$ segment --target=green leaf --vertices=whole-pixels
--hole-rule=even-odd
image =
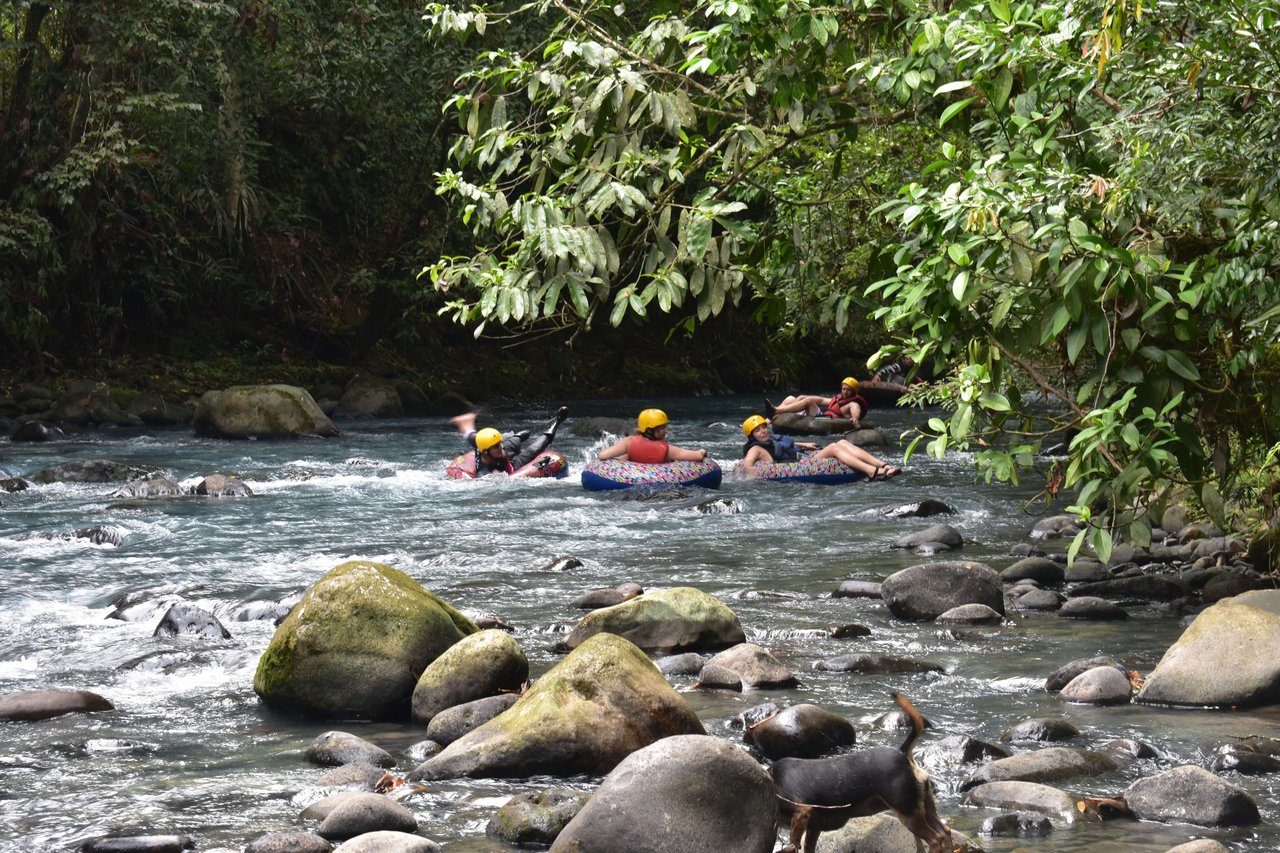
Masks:
[[[999,112],[1004,112],[1012,90],[1013,82],[1013,76],[1011,70],[1006,66],[1001,69],[994,82],[991,97],[992,104]]]
[[[950,105],[944,110],[939,119],[938,126],[943,127],[953,118],[969,106],[977,98],[973,97],[969,97]]]
[[[973,85],[971,80],[963,79],[965,80],[957,80],[946,83],[936,88],[933,94],[936,96],[968,88]]]
[[[1092,536],[1092,543],[1093,549],[1099,560],[1104,564],[1110,563],[1113,547],[1113,541],[1112,534],[1105,528],[1099,527],[1093,529]]]
[[[1011,407],[1007,398],[1002,394],[994,392],[985,392],[979,396],[979,404],[985,408],[990,410],[1004,412],[1011,411]]]
[[[1199,381],[1200,373],[1195,365],[1182,350],[1167,350],[1165,353],[1167,365],[1172,372],[1189,381]]]

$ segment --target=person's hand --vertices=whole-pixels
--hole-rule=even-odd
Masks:
[[[709,453],[704,449],[700,449],[701,456],[699,461],[705,461]]]

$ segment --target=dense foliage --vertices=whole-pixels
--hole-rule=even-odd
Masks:
[[[414,276],[422,255],[440,251],[449,224],[430,186],[448,143],[439,108],[461,63],[463,53],[428,43],[418,3],[407,0],[359,2],[137,0],[21,2],[0,4],[0,356],[35,368],[61,354],[107,352],[186,339],[194,349],[240,343],[252,349],[306,344],[332,357],[354,356],[388,331],[403,309],[419,297]]]
[[[1140,0],[983,0],[932,8],[888,0],[818,4],[800,0],[710,0],[680,7],[538,1],[513,9],[431,7],[437,34],[472,34],[549,17],[556,27],[537,51],[493,50],[471,69],[451,106],[465,131],[439,184],[463,208],[480,247],[428,268],[458,320],[588,325],[695,304],[699,319],[747,297],[778,325],[857,324],[869,315],[898,340],[888,348],[952,371],[948,383],[930,392],[955,413],[930,425],[930,452],[972,448],[985,476],[1015,480],[1049,442],[1070,441],[1063,463],[1050,472],[1048,493],[1072,489],[1096,550],[1106,554],[1117,527],[1143,542],[1171,483],[1191,486],[1210,512],[1222,519],[1222,490],[1241,497],[1239,472],[1276,445],[1277,240],[1280,118],[1275,4],[1250,0],[1141,4]]]

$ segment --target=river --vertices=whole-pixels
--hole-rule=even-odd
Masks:
[[[741,447],[740,423],[760,401],[743,396],[570,403],[572,413],[555,444],[571,460],[566,480],[446,481],[442,468],[462,447],[444,417],[344,423],[340,439],[232,442],[198,438],[188,429],[101,430],[61,444],[0,444],[0,473],[19,477],[70,459],[100,458],[154,465],[188,487],[214,471],[239,474],[256,495],[245,499],[191,498],[122,502],[109,497],[110,485],[52,484],[0,496],[0,695],[47,686],[90,689],[113,701],[116,711],[29,723],[0,723],[0,851],[67,850],[104,834],[188,833],[201,851],[237,851],[261,832],[293,828],[313,782],[324,772],[301,757],[312,737],[331,728],[352,731],[401,757],[399,773],[413,768],[403,753],[424,734],[410,723],[330,723],[292,718],[263,708],[251,688],[255,666],[275,629],[269,620],[239,621],[246,608],[297,594],[338,563],[357,558],[389,563],[467,613],[495,613],[512,625],[537,677],[558,661],[553,646],[582,614],[569,603],[584,591],[632,580],[648,588],[692,585],[721,598],[738,614],[750,640],[769,648],[802,679],[794,690],[747,693],[690,690],[692,678],[673,679],[713,735],[737,739],[727,721],[751,705],[781,698],[817,704],[850,717],[862,743],[898,743],[902,733],[878,731],[872,721],[893,708],[889,690],[903,691],[935,725],[925,740],[962,733],[988,739],[1027,717],[1064,716],[1082,731],[1069,745],[1092,747],[1121,736],[1146,740],[1164,752],[1163,758],[1127,763],[1110,775],[1061,785],[1075,795],[1115,795],[1139,777],[1183,763],[1207,765],[1216,747],[1232,735],[1277,734],[1280,707],[1224,712],[1065,706],[1042,689],[1045,676],[1072,659],[1108,653],[1147,673],[1182,630],[1179,616],[1162,607],[1135,608],[1127,622],[1073,623],[1051,614],[1016,614],[997,628],[957,630],[895,620],[879,601],[830,597],[843,578],[879,579],[925,559],[888,548],[893,538],[936,521],[890,517],[885,511],[929,497],[956,510],[944,519],[967,538],[957,556],[1004,568],[1037,519],[1026,506],[1039,487],[975,484],[970,458],[954,453],[939,461],[919,453],[893,481],[834,487],[726,481],[719,492],[698,491],[642,500],[622,493],[586,493],[577,474],[602,441],[570,435],[574,415],[626,416],[655,403],[670,413],[674,444],[707,448],[728,469]],[[1227,775],[1257,799],[1265,822],[1257,828],[1222,830],[1127,821],[1079,822],[1035,839],[983,838],[988,851],[1160,851],[1194,837],[1215,837],[1233,850],[1280,850],[1278,779]],[[408,800],[423,834],[458,852],[508,849],[483,837],[488,817],[510,795],[564,781],[542,778],[525,781],[461,780],[437,784]],[[866,676],[813,671],[815,661],[856,650],[922,658],[944,665],[946,674]],[[234,635],[228,641],[153,638],[156,622],[174,599],[214,612]],[[932,767],[943,817],[972,834],[987,814],[961,805],[958,789],[971,767]],[[930,412],[874,409],[869,420],[894,439]],[[556,404],[496,409],[502,425],[538,427]],[[54,536],[97,525],[112,527],[124,537],[119,547]],[[872,628],[870,638],[833,640],[822,628],[856,622]],[[731,499],[740,512],[705,513],[697,507],[716,498]],[[134,621],[106,618],[127,595]],[[559,555],[583,561],[577,570],[548,568]],[[568,782],[588,788],[598,780],[577,777]]]

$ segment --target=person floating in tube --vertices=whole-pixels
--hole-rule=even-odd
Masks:
[[[759,415],[752,415],[745,420],[742,427],[746,440],[743,446],[743,468],[749,475],[755,473],[755,465],[764,462],[795,462],[810,452],[815,459],[833,458],[847,466],[863,473],[871,480],[881,480],[888,479],[900,473],[900,469],[879,459],[862,448],[844,439],[838,440],[819,449],[815,443],[798,442],[771,433],[769,420]]]
[[[560,425],[568,415],[568,408],[561,406],[545,431],[531,440],[529,431],[518,432],[505,437],[499,430],[492,428],[475,429],[476,413],[470,412],[453,418],[452,422],[464,439],[475,448],[475,476],[479,477],[494,473],[510,474],[534,460],[550,446]]]
[[[702,461],[708,457],[705,449],[691,450],[678,447],[666,441],[669,421],[668,416],[662,410],[651,408],[642,411],[637,418],[637,432],[620,440],[609,447],[599,452],[598,459],[602,461],[617,457],[625,456],[628,461],[649,464],[677,461]]]
[[[776,406],[767,400],[764,404],[764,416],[771,419],[776,415],[793,413],[811,417],[847,418],[856,429],[869,408],[867,401],[857,393],[860,383],[856,378],[847,377],[842,380],[840,393],[830,398],[817,395],[796,395],[788,396]]]

